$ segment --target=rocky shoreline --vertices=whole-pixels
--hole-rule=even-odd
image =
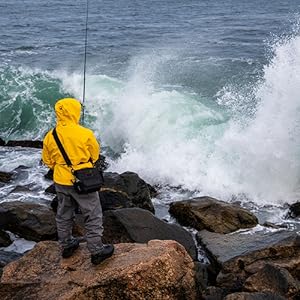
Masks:
[[[300,237],[298,233],[282,228],[270,228],[259,225],[257,216],[236,204],[231,204],[209,197],[201,197],[171,203],[169,211],[180,225],[167,222],[156,218],[152,199],[157,191],[135,173],[131,172],[119,173],[104,172],[105,184],[99,192],[104,213],[104,242],[116,244],[116,254],[98,267],[93,267],[90,263],[84,239],[84,228],[80,211],[76,216],[76,225],[73,233],[82,239],[80,249],[72,258],[62,260],[56,237],[55,212],[55,192],[50,181],[46,193],[53,195],[53,203],[44,203],[13,201],[0,203],[0,247],[6,247],[12,243],[9,232],[38,243],[33,249],[23,254],[0,250],[0,299],[213,299],[239,300],[280,299],[300,299]],[[0,139],[0,145],[34,147],[40,148],[40,141],[18,141],[7,143]],[[4,185],[14,180],[15,172],[4,172],[0,171],[0,182]],[[290,206],[289,218],[299,218],[299,201]],[[196,244],[204,250],[210,263],[199,261]],[[187,226],[197,232],[196,237],[179,225]],[[27,187],[18,186],[17,191],[25,194]],[[104,163],[98,167],[103,169]]]

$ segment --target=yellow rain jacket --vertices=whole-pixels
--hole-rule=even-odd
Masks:
[[[80,102],[72,98],[65,98],[58,101],[55,105],[55,109],[57,120],[57,124],[56,128],[57,134],[72,164],[73,169],[76,170],[84,168],[92,167],[90,160],[94,163],[99,157],[100,151],[100,147],[92,131],[79,125],[81,106]],[[73,185],[74,176],[73,175],[70,167],[68,167],[55,141],[52,132],[54,130],[50,130],[46,135],[43,142],[42,159],[43,161],[49,168],[54,170],[53,182],[63,185]]]

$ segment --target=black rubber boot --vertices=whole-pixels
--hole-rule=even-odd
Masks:
[[[65,258],[71,257],[75,251],[79,246],[79,241],[78,239],[74,239],[70,245],[71,246],[69,246],[65,248],[63,248],[62,257]]]
[[[96,265],[100,264],[103,261],[108,258],[112,256],[114,252],[114,246],[111,244],[108,244],[104,245],[102,250],[100,252],[91,255],[91,262]]]

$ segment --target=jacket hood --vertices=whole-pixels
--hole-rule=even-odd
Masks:
[[[73,98],[65,98],[57,101],[55,105],[55,110],[57,119],[57,123],[64,125],[71,124],[78,124],[80,119],[81,107],[81,103],[77,100]]]

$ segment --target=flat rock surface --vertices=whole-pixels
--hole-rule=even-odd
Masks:
[[[167,240],[174,240],[182,244],[195,261],[197,257],[197,253],[194,241],[190,233],[181,227],[175,224],[169,224],[155,217],[153,214],[146,210],[138,208],[127,208],[111,211],[104,212],[104,238],[111,243],[113,238],[119,235],[119,232],[123,232],[121,238],[127,237],[127,241],[131,241],[141,243],[146,243],[152,239]],[[113,231],[112,228],[116,228],[117,232]]]
[[[204,230],[197,233],[197,238],[201,243],[218,262],[222,264],[228,261],[233,258],[241,256],[245,256],[252,253],[252,252],[261,250],[272,246],[284,241],[289,238],[295,237],[295,233],[288,231],[263,232],[247,233],[219,234]]]

